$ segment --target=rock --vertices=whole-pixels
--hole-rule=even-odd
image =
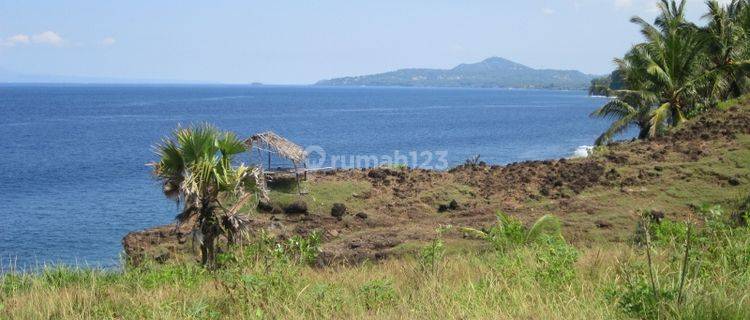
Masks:
[[[438,210],[438,212],[443,212],[456,210],[460,208],[460,206],[457,200],[453,199],[450,203],[446,204],[443,204],[439,205]]]
[[[307,214],[308,212],[308,208],[307,204],[303,201],[299,200],[292,203],[286,207],[284,209],[284,213],[289,214]]]
[[[740,211],[732,213],[731,218],[731,219],[736,226],[745,227],[747,227],[750,219],[750,210],[742,210],[744,211]]]
[[[451,210],[456,210],[460,207],[459,206],[458,202],[454,199],[449,203],[448,208]]]
[[[157,262],[162,264],[169,260],[169,259],[171,256],[169,252],[167,251],[168,252],[163,252],[155,256],[154,255],[154,260]]]
[[[367,213],[363,212],[358,212],[355,216],[358,218],[363,219],[367,219],[368,217]]]
[[[659,223],[665,218],[665,213],[661,211],[654,210],[647,212],[647,216],[652,222]]]
[[[258,206],[257,204],[257,209],[262,212],[271,212],[273,208],[273,207],[271,204],[264,201],[259,201]]]
[[[732,186],[736,186],[740,185],[740,181],[736,177],[732,177],[728,179],[728,183]]]
[[[377,181],[384,180],[387,176],[387,175],[384,171],[376,169],[372,169],[374,170],[369,171],[367,175],[372,179]]]
[[[595,225],[599,228],[607,229],[612,227],[612,224],[606,221],[600,220],[599,220],[595,222]]]
[[[545,197],[550,195],[550,191],[546,186],[542,186],[539,190],[540,194]]]
[[[331,237],[337,237],[339,235],[339,231],[335,230],[329,230],[328,233]]]
[[[275,214],[283,213],[284,211],[283,209],[276,204],[264,202],[265,201],[260,201],[257,207],[258,211],[263,212]]]
[[[331,215],[339,220],[341,220],[343,216],[347,214],[347,209],[345,205],[341,203],[334,203],[331,209]]]

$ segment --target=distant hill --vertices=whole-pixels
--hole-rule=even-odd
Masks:
[[[461,87],[484,88],[535,88],[558,89],[587,89],[592,81],[596,76],[585,74],[579,71],[567,70],[536,69],[498,57],[492,57],[480,62],[471,64],[461,64],[452,69],[404,69],[378,74],[338,78],[319,81],[315,85],[334,86],[396,86],[419,87]]]

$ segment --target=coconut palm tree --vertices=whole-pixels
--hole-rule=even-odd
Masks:
[[[725,7],[721,5],[715,0],[707,1],[708,11],[702,18],[710,20],[708,24],[701,33],[705,40],[705,52],[708,58],[709,68],[716,71],[706,94],[721,100],[739,96],[747,92],[750,88],[750,80],[747,75],[750,55],[750,46],[748,42],[749,33],[743,28],[743,24],[750,26],[750,9],[745,1],[734,0]]]
[[[653,26],[639,17],[634,17],[631,21],[641,26],[641,31],[646,39],[645,43],[635,46],[633,54],[645,68],[643,75],[646,81],[646,88],[658,97],[658,104],[651,113],[649,136],[654,137],[668,126],[675,126],[685,120],[693,109],[701,109],[703,101],[699,96],[699,91],[713,75],[704,71],[701,64],[703,56],[704,38],[699,36],[697,27],[685,20],[685,0],[679,2],[663,0],[658,5],[661,13],[656,19]]]
[[[638,139],[646,139],[649,133],[652,107],[658,100],[655,94],[649,91],[645,84],[644,67],[638,63],[642,62],[631,52],[622,59],[614,59],[618,67],[616,71],[618,76],[628,89],[609,90],[608,95],[616,97],[603,106],[590,114],[591,117],[609,119],[614,120],[608,129],[597,138],[595,145],[601,145],[605,144],[618,134],[634,126],[639,129]]]
[[[627,89],[613,94],[618,97],[591,115],[597,117],[613,118],[616,122],[596,141],[601,144],[609,140],[616,134],[633,125],[641,127],[640,137],[653,137],[666,130],[667,126],[674,126],[684,121],[693,109],[700,109],[705,102],[699,95],[699,91],[704,88],[712,74],[703,72],[702,62],[705,37],[699,36],[699,28],[685,20],[685,9],[686,1],[662,0],[658,5],[660,12],[653,25],[638,17],[633,17],[630,21],[640,26],[645,42],[634,46],[624,59],[616,61],[625,80]],[[648,117],[648,123],[642,120]]]
[[[245,145],[232,132],[223,132],[208,124],[184,128],[178,127],[171,136],[164,138],[161,144],[154,146],[160,161],[151,164],[154,175],[162,184],[164,194],[169,198],[184,203],[184,208],[176,219],[181,223],[197,217],[197,229],[203,236],[201,247],[201,261],[204,266],[213,267],[218,237],[223,234],[234,234],[242,224],[242,219],[236,215],[235,209],[226,209],[220,201],[225,200],[247,199],[249,195],[265,195],[259,169],[242,165],[235,165],[234,160],[236,156],[246,150]]]

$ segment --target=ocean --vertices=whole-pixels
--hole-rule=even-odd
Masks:
[[[606,98],[588,96],[582,91],[416,88],[357,88],[288,86],[156,85],[0,85],[0,196],[0,268],[33,268],[52,263],[97,267],[117,267],[120,263],[121,239],[128,232],[171,222],[180,209],[164,197],[145,164],[156,159],[152,147],[177,126],[208,122],[244,137],[260,132],[271,130],[309,149],[313,157],[310,167],[355,167],[379,165],[398,159],[413,167],[443,169],[463,163],[466,159],[479,155],[481,160],[495,165],[528,160],[569,157],[593,141],[608,125],[608,121],[591,119],[588,114],[606,102]]]

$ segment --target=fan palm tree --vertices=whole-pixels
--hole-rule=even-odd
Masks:
[[[265,195],[259,169],[242,165],[233,165],[234,157],[246,150],[245,145],[232,132],[223,132],[208,124],[183,128],[178,127],[171,136],[163,139],[162,143],[154,147],[160,160],[152,165],[154,175],[162,184],[164,194],[169,198],[184,203],[184,208],[177,218],[178,222],[185,222],[197,216],[197,229],[203,236],[201,247],[201,261],[204,266],[212,267],[215,261],[216,243],[218,237],[223,234],[230,234],[238,231],[242,221],[236,214],[236,206],[229,210],[224,208],[220,201],[224,199],[248,199],[247,195]]]

